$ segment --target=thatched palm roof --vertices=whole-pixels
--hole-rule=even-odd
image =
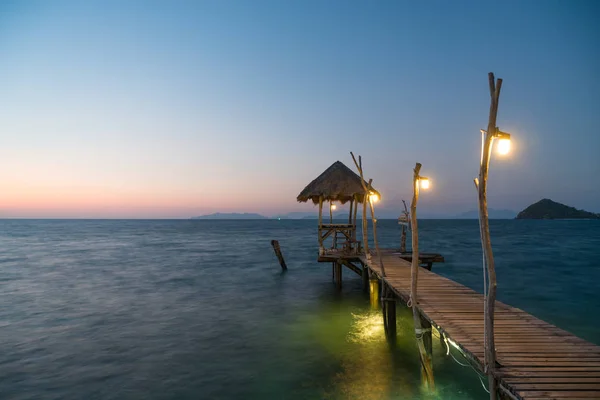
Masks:
[[[307,202],[311,199],[314,204],[319,204],[319,199],[322,195],[324,201],[335,201],[343,204],[357,197],[360,203],[363,201],[365,192],[362,185],[360,176],[358,175],[340,161],[336,161],[326,170],[308,185],[304,189],[297,197],[297,202]],[[378,191],[372,190],[378,195]]]

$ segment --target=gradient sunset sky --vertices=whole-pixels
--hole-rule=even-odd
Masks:
[[[473,179],[478,173],[481,128],[486,128],[489,106],[488,71],[504,79],[497,126],[513,135],[513,152],[506,158],[493,157],[490,176],[489,207],[517,211],[544,197],[600,213],[600,136],[597,121],[600,110],[600,3],[595,1],[410,1],[0,1],[0,217],[97,218],[183,218],[213,212],[257,212],[269,215],[283,212],[312,210],[314,206],[295,203],[298,192],[337,159],[354,169],[349,150],[362,155],[366,174],[383,195],[382,208],[399,210],[400,198],[410,199],[412,169],[416,160],[423,164],[422,173],[432,178],[432,190],[422,196],[420,207],[424,212],[452,214],[477,208]]]

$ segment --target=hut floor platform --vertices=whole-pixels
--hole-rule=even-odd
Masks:
[[[525,400],[544,399],[600,399],[600,347],[595,345],[541,320],[519,309],[496,301],[495,316],[495,338],[498,366],[495,372],[502,391],[509,391],[516,398]],[[422,314],[435,327],[447,337],[452,345],[458,348],[482,371],[484,352],[484,300],[482,295],[462,285],[420,267],[418,281],[418,307]],[[410,263],[400,257],[397,250],[381,250],[386,277],[382,278],[377,256],[372,255],[369,262],[364,254],[360,256],[360,261],[386,283],[404,302],[408,301],[410,293],[411,273]]]

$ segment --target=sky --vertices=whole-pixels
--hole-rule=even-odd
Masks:
[[[400,210],[401,199],[410,200],[412,172],[415,162],[423,163],[422,174],[431,178],[432,189],[421,195],[419,206],[425,213],[454,214],[478,208],[473,179],[479,171],[480,129],[486,128],[490,102],[487,73],[503,79],[497,126],[512,135],[512,153],[506,157],[492,156],[488,191],[490,208],[519,211],[542,197],[600,213],[600,134],[597,130],[600,86],[600,3],[593,1],[260,1],[10,1],[0,2],[0,218],[182,218],[215,212],[255,212],[271,215],[294,211],[314,211],[314,205],[296,203],[298,193],[337,159],[354,169],[349,151],[362,155],[365,173],[382,195],[381,210]]]

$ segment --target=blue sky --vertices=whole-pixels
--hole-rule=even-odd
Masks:
[[[382,208],[393,209],[410,196],[412,167],[417,160],[432,180],[432,190],[422,197],[421,206],[425,212],[451,214],[476,208],[476,195],[472,180],[478,173],[480,129],[486,127],[489,107],[488,71],[504,79],[497,126],[513,134],[513,152],[505,159],[493,157],[488,199],[491,208],[519,210],[544,197],[600,213],[600,137],[595,128],[600,83],[593,73],[600,71],[600,5],[592,1],[421,2],[295,1],[131,1],[124,2],[10,1],[0,3],[0,217],[182,217],[219,211],[276,213],[312,209],[294,201],[301,189],[337,159],[352,167],[351,150],[363,156],[366,172],[383,195]]]

